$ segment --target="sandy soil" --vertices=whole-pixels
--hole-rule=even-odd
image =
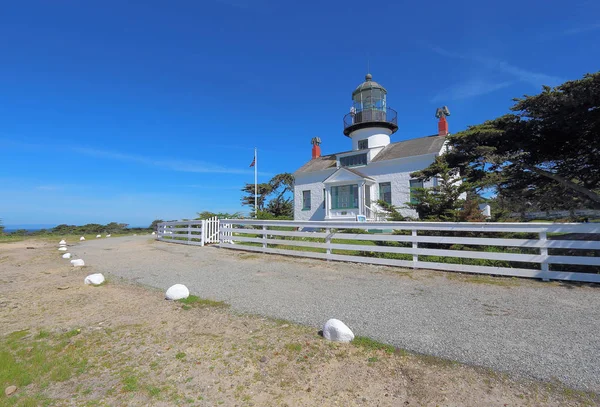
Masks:
[[[65,381],[48,383],[42,386],[35,382],[20,389],[10,399],[0,393],[0,405],[13,405],[15,400],[26,395],[42,394],[50,405],[138,405],[311,406],[315,405],[366,406],[547,406],[600,405],[598,395],[574,391],[557,384],[511,379],[505,375],[436,358],[410,354],[399,349],[392,353],[379,349],[369,349],[351,344],[336,344],[325,341],[314,329],[251,315],[238,315],[225,307],[191,306],[164,300],[164,293],[109,276],[108,284],[100,287],[84,286],[83,280],[90,270],[71,267],[68,261],[61,258],[55,244],[32,240],[0,245],[0,336],[5,337],[15,331],[28,330],[22,341],[34,341],[40,330],[58,334],[79,329],[75,341],[87,361],[86,368]]]

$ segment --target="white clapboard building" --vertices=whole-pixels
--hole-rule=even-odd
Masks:
[[[449,114],[446,108],[439,110],[438,134],[392,143],[390,138],[398,129],[396,111],[387,106],[386,100],[387,92],[385,88],[373,80],[371,75],[367,74],[364,82],[357,87],[352,94],[353,103],[349,113],[344,118],[344,133],[351,141],[352,150],[321,156],[320,138],[313,138],[312,159],[295,172],[294,201],[294,217],[295,221],[316,220],[355,220],[359,219],[376,220],[381,216],[381,209],[375,204],[379,200],[383,200],[399,208],[404,216],[418,217],[414,210],[405,208],[405,204],[413,199],[411,192],[414,188],[435,186],[436,178],[426,182],[410,178],[410,173],[427,167],[445,149],[445,138],[448,133],[448,126],[445,116]]]

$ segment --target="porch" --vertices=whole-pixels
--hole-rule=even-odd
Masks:
[[[375,188],[376,182],[374,179],[350,168],[340,168],[333,174],[324,181],[324,207],[325,213],[324,220],[329,221],[355,221],[362,217],[367,221],[381,221],[386,219],[380,210],[379,211],[375,202],[377,201]]]

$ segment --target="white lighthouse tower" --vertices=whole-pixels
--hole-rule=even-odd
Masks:
[[[398,130],[396,111],[388,107],[386,101],[387,91],[383,86],[372,80],[372,75],[368,73],[365,77],[365,82],[361,83],[352,93],[353,103],[349,113],[344,117],[344,134],[352,139],[352,150],[355,151],[380,147],[384,147],[390,144],[390,136]]]

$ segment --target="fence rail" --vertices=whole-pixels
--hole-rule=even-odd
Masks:
[[[208,243],[219,243],[219,221],[217,217],[203,220],[163,222],[157,225],[157,240],[185,244],[203,246]]]
[[[600,283],[600,224],[502,223],[388,222],[314,222],[239,220],[220,220],[220,247],[232,249],[342,261],[377,264],[404,267],[535,278],[547,280],[565,280]]]

